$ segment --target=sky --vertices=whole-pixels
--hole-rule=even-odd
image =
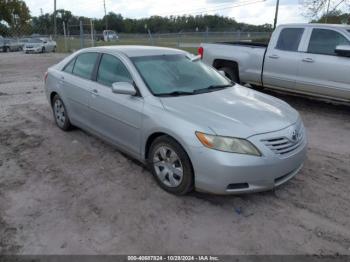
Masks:
[[[268,23],[273,24],[276,0],[105,0],[106,4],[107,12],[121,13],[123,17],[134,18],[139,18],[148,17],[152,15],[159,15],[163,16],[189,14],[217,14],[235,18],[239,22],[243,22],[253,24],[263,24]],[[57,0],[57,9],[63,9],[70,10],[74,15],[100,18],[104,16],[103,0]],[[299,0],[280,0],[279,23],[307,22],[307,20],[303,15],[303,10]],[[25,0],[31,11],[31,15],[35,16],[40,15],[41,9],[45,13],[52,13],[54,0]]]

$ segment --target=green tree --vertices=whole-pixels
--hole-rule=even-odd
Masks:
[[[24,1],[18,0],[0,0],[0,22],[5,21],[9,26],[8,33],[14,35],[20,35],[23,31],[27,31],[31,30],[29,20],[30,22],[30,13],[29,9]],[[1,29],[3,27],[0,27],[0,31]]]
[[[350,4],[350,0],[304,0],[303,3],[304,6],[306,11],[304,15],[311,18],[315,19],[319,19],[322,17],[324,18],[324,22],[329,22],[327,18],[327,12],[329,16],[330,15],[335,12],[339,12],[343,13],[344,12],[344,8],[348,10],[349,10]]]

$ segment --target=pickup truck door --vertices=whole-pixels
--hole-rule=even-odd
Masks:
[[[296,85],[296,89],[301,92],[309,93],[324,96],[329,96],[340,99],[350,99],[350,76],[349,72],[350,58],[346,57],[336,56],[335,49],[337,45],[350,45],[350,38],[347,33],[337,29],[321,28],[314,28],[310,30],[305,50],[299,62],[299,76]]]
[[[273,34],[279,37],[272,38],[267,50],[265,57],[262,80],[264,86],[286,89],[294,89],[296,81],[298,64],[302,55],[299,51],[300,44],[304,35],[304,28],[300,27],[291,27],[285,28],[282,27]]]

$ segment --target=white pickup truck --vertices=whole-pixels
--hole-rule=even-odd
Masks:
[[[290,24],[278,26],[272,35],[268,45],[249,43],[224,43],[202,44],[198,51],[204,62],[213,66],[219,70],[224,71],[226,76],[239,83],[248,83],[254,86],[266,87],[337,100],[350,102],[350,26],[344,25],[314,24]]]

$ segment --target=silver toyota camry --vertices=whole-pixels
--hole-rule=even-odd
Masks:
[[[114,46],[83,49],[71,55],[59,63],[48,69],[45,79],[46,93],[53,110],[54,118],[58,127],[66,132],[73,126],[81,128],[115,145],[122,151],[148,165],[159,185],[168,192],[181,195],[195,190],[219,194],[229,194],[269,190],[286,182],[297,174],[301,168],[306,157],[307,141],[304,126],[297,111],[281,100],[231,82],[219,72],[203,63],[196,57],[184,51],[166,48],[138,46]]]

